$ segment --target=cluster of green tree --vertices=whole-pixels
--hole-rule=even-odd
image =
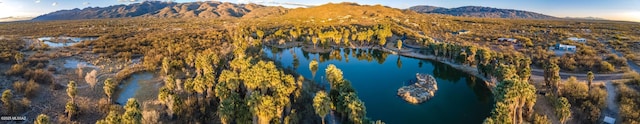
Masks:
[[[578,120],[586,120],[590,123],[598,123],[601,116],[601,108],[605,107],[605,101],[607,94],[605,90],[599,87],[591,87],[587,85],[587,84],[583,82],[579,82],[575,77],[570,77],[565,81],[562,92],[562,96],[568,99],[569,103],[573,106],[579,109],[573,109],[578,111],[573,113]],[[589,81],[593,80],[592,77]]]
[[[500,67],[502,64],[507,65],[513,65],[516,69],[514,74],[517,74],[521,79],[525,80],[529,80],[531,72],[530,66],[531,60],[527,57],[519,53],[515,52],[502,52],[492,51],[491,49],[482,47],[477,47],[473,45],[466,45],[451,43],[447,43],[437,42],[435,43],[428,43],[428,48],[424,50],[428,53],[440,58],[436,59],[443,59],[456,63],[471,66],[476,66],[479,73],[483,75],[487,78],[494,77],[501,81],[507,77],[501,73]]]
[[[215,87],[215,95],[219,98],[220,104],[218,107],[218,115],[223,123],[243,123],[258,122],[262,124],[271,123],[280,123],[284,121],[293,122],[298,120],[291,120],[292,103],[299,95],[302,89],[302,77],[296,81],[292,75],[287,74],[276,68],[273,62],[258,61],[257,63],[253,63],[251,58],[246,58],[239,56],[230,62],[231,67],[222,71]]]
[[[524,123],[524,120],[532,121],[533,114],[533,107],[536,102],[536,89],[533,85],[529,83],[527,79],[517,75],[516,66],[510,65],[506,65],[502,64],[497,68],[497,73],[499,73],[501,80],[497,85],[494,93],[496,102],[494,110],[492,112],[491,116],[486,119],[484,123],[492,124],[497,123],[499,124],[504,123]]]
[[[624,123],[640,123],[640,113],[637,112],[640,110],[640,90],[636,88],[632,88],[632,87],[636,87],[640,86],[635,84],[629,83],[624,83],[622,84],[618,84],[617,88],[618,96],[616,96],[619,104],[620,116],[620,120]]]
[[[549,101],[551,101],[553,107],[556,114],[556,115],[561,123],[565,123],[570,117],[572,117],[571,105],[568,100],[567,98],[563,97],[552,96],[548,96]]]
[[[122,123],[127,124],[142,124],[142,119],[143,117],[142,112],[140,108],[140,104],[138,103],[136,99],[130,98],[127,102],[124,107],[124,111],[121,115],[117,110],[111,110],[107,116],[103,119],[97,121],[96,124],[118,124]]]
[[[328,61],[331,60],[336,60],[340,61],[344,60],[348,62],[350,58],[354,58],[358,60],[364,60],[370,62],[375,61],[379,63],[383,63],[386,59],[388,57],[389,53],[383,51],[372,49],[355,49],[345,48],[341,50],[339,49],[335,49],[329,53],[319,53],[318,55],[317,61],[322,62]],[[303,56],[307,59],[309,59],[309,53],[304,51],[303,52]],[[340,54],[342,50],[343,55],[340,55]]]
[[[341,119],[347,119],[346,122],[353,123],[357,124],[370,123],[370,121],[366,116],[366,108],[363,102],[359,99],[355,89],[351,86],[351,82],[343,78],[343,74],[341,70],[334,65],[330,63],[325,70],[327,80],[330,84],[331,90],[330,88],[329,96],[334,107],[333,109],[337,112]]]
[[[298,41],[311,42],[314,46],[318,45],[326,47],[332,45],[347,45],[345,46],[354,45],[364,46],[371,45],[384,45],[392,35],[392,28],[390,24],[379,24],[371,26],[359,25],[335,26],[319,26],[307,27],[295,26],[279,27],[271,29],[260,29],[253,27],[248,28],[254,38],[259,40],[264,39],[268,41],[276,41],[280,39],[285,39],[288,41]]]

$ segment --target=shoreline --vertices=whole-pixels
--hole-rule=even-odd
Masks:
[[[379,50],[393,54],[401,56],[419,59],[437,62],[445,64],[465,73],[473,76],[482,80],[485,84],[488,89],[493,93],[494,93],[495,85],[496,87],[495,82],[493,82],[478,73],[477,68],[472,67],[464,65],[462,65],[454,63],[448,61],[443,58],[437,57],[433,55],[427,55],[416,53],[414,48],[408,48],[405,50],[398,50],[396,49],[377,46],[366,46],[356,47],[352,45],[350,47],[340,46],[335,46],[333,47],[348,48],[355,48],[372,49]],[[285,44],[285,46],[275,45],[267,45],[279,48],[283,48],[302,47],[302,50],[306,50],[303,48],[307,47],[307,46],[301,43],[296,43],[292,44]],[[334,49],[327,49],[329,53],[330,52]],[[313,53],[315,51],[306,51],[308,52],[312,52]]]
[[[454,63],[444,60],[446,58],[435,57],[437,56],[431,55],[425,55],[417,53],[416,53],[412,51],[408,52],[399,52],[398,55],[414,58],[420,59],[433,61],[443,63],[456,69],[460,71],[462,71],[466,73],[482,80],[490,91],[494,92],[495,82],[492,82],[488,79],[478,73],[477,68],[469,67],[471,66],[462,65]]]

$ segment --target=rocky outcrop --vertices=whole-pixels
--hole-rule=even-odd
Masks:
[[[398,89],[398,91],[397,95],[404,99],[406,101],[415,104],[421,103],[426,101],[435,96],[435,92],[438,90],[436,81],[434,77],[430,75],[417,73],[417,75],[416,73],[417,82],[413,84],[408,86],[404,86]]]

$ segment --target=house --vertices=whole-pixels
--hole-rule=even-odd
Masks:
[[[577,50],[576,46],[570,45],[568,45],[560,44],[559,43],[555,45],[554,49],[557,50],[571,51],[573,52],[577,51]]]
[[[575,42],[583,43],[586,43],[587,40],[584,38],[571,37],[567,39]]]
[[[498,38],[498,41],[503,42],[507,42],[516,43],[517,41],[517,39],[511,38]]]
[[[467,30],[461,30],[459,31],[451,33],[455,35],[462,34],[467,34],[471,32]]]

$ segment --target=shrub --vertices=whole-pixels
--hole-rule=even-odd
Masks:
[[[24,74],[26,70],[25,68],[25,64],[14,64],[14,66],[13,64],[9,70],[4,73],[7,75],[20,75]]]
[[[39,69],[35,70],[31,70],[27,71],[24,75],[24,77],[26,77],[31,80],[33,80],[36,82],[43,84],[53,84],[55,81],[52,73],[42,69]]]
[[[53,72],[54,72],[58,69],[56,67],[50,66],[46,68],[48,69],[46,70]]]
[[[600,64],[600,70],[604,72],[611,72],[615,71],[615,67],[611,64],[610,63],[605,61],[601,61]]]
[[[94,88],[97,83],[98,79],[97,81],[97,71],[95,70],[90,71],[92,72],[87,73],[85,77],[85,81],[92,87],[90,88]]]
[[[107,98],[101,98],[98,102],[98,110],[103,113],[105,114],[109,113],[110,110],[111,112],[111,104]]]
[[[636,123],[640,122],[640,113],[637,112],[640,110],[640,106],[637,105],[640,104],[640,92],[636,91],[635,90],[630,88],[624,84],[619,84],[617,88],[618,95],[617,98],[619,104],[620,115],[622,123]]]
[[[535,114],[534,118],[533,119],[533,124],[551,124],[551,123],[546,115]]]
[[[41,114],[40,114],[35,121],[34,124],[49,124],[51,123],[49,117],[47,115]]]
[[[574,104],[578,103],[582,100],[586,99],[589,94],[588,90],[588,86],[583,82],[578,82],[576,77],[571,77],[567,79],[567,80],[564,84],[562,92],[562,95],[566,97],[570,102]]]
[[[25,95],[30,98],[34,97],[37,93],[38,90],[40,86],[35,81],[31,80],[27,83],[27,85],[25,89]]]
[[[45,64],[42,63],[38,63],[35,67],[40,69],[45,67]]]
[[[154,110],[147,110],[142,112],[142,123],[145,124],[149,124],[156,123],[158,122],[160,117],[160,113]]]
[[[26,88],[26,83],[22,81],[18,81],[13,83],[13,87],[15,91],[24,93],[24,89]]]
[[[16,91],[25,94],[26,97],[32,98],[35,94],[36,96],[37,91],[39,88],[39,84],[35,83],[35,81],[31,80],[27,82],[17,81],[19,82],[14,82],[13,86]]]

